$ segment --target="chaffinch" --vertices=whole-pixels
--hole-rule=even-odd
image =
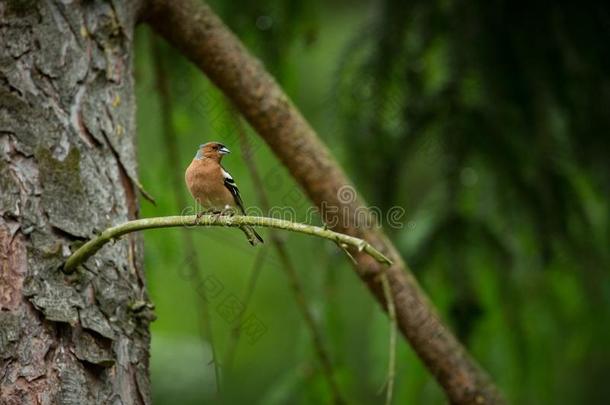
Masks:
[[[190,192],[197,202],[209,212],[220,213],[237,212],[245,215],[245,211],[238,187],[230,174],[222,167],[221,162],[224,155],[230,153],[229,149],[221,143],[215,142],[208,142],[200,146],[194,158],[185,173],[185,181]],[[239,227],[246,235],[250,244],[263,243],[262,237],[250,226]]]

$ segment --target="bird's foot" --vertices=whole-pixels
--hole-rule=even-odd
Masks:
[[[213,209],[209,209],[199,212],[196,216],[196,218],[199,219],[204,215],[215,214],[219,214],[220,212],[220,211]]]
[[[231,217],[235,215],[235,211],[233,208],[229,207],[222,209],[220,216],[221,215]]]

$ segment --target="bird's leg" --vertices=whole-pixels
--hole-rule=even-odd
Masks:
[[[212,212],[212,217],[215,219],[213,220],[218,220],[219,217],[223,214],[223,210],[213,209]]]
[[[226,216],[227,216],[231,217],[235,215],[235,210],[231,207],[226,206],[221,212],[221,215]]]
[[[212,209],[203,210],[199,212],[196,216],[197,219],[201,218],[201,216],[211,214],[218,214],[221,212],[217,210],[216,210],[212,208]]]

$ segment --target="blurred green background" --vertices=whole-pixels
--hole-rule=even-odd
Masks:
[[[331,149],[370,204],[385,213],[402,206],[401,226],[385,227],[444,318],[513,404],[604,403],[610,395],[607,377],[610,367],[610,226],[608,199],[610,184],[609,132],[610,128],[610,6],[587,7],[571,2],[404,1],[260,1],[250,4],[217,0],[209,3],[275,77]],[[147,278],[158,318],[152,325],[151,367],[154,404],[329,403],[332,398],[284,270],[270,243],[254,250],[236,230],[215,228],[145,232]],[[247,205],[260,205],[243,158],[235,120],[221,94],[187,61],[142,26],[136,36],[136,70],[140,180],[157,201],[156,207],[142,201],[141,216],[175,215],[193,203],[181,179],[200,142],[218,139],[234,151],[223,162],[239,185]],[[381,403],[388,358],[388,320],[335,246],[316,239],[285,233],[285,243],[303,286],[303,292],[329,352],[342,396],[351,404]],[[272,206],[296,208],[296,220],[304,220],[310,204],[267,148],[248,127],[247,134]],[[395,403],[444,404],[442,392],[406,343],[399,337]],[[235,325],[248,320],[250,327],[235,344]],[[190,254],[183,232],[191,233],[197,257]],[[243,318],[235,317],[234,305],[246,307]],[[195,260],[199,274],[191,274]]]

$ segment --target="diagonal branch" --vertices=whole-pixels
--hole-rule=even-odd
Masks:
[[[302,283],[284,242],[275,230],[270,230],[271,241],[282,264],[282,269],[286,275],[299,309],[310,332],[316,354],[320,362],[324,376],[327,381],[333,397],[333,404],[341,404],[345,403],[336,380],[330,356],[324,344],[322,334],[318,325],[315,320],[306,300]],[[255,161],[252,155],[252,150],[248,141],[246,132],[240,115],[231,107],[232,117],[237,127],[243,157],[250,174],[263,212],[269,212],[271,206]]]
[[[319,227],[272,218],[236,215],[232,216],[224,215],[204,215],[199,218],[195,215],[171,216],[136,219],[107,229],[95,238],[85,243],[68,258],[64,266],[64,272],[71,273],[81,264],[98,251],[107,243],[118,239],[125,234],[150,229],[176,227],[212,226],[239,227],[245,225],[275,228],[324,238],[338,243],[342,243],[350,246],[369,255],[381,263],[390,265],[391,261],[374,247],[364,240]]]
[[[240,312],[231,331],[230,337],[224,357],[224,367],[225,373],[233,371],[233,364],[237,348],[243,327],[243,322],[246,315],[246,310],[249,306],[252,299],[257,282],[262,271],[266,256],[267,251],[264,247],[259,249],[256,255],[250,271],[250,275],[242,301],[244,309]]]
[[[351,183],[339,165],[308,123],[259,61],[248,52],[239,40],[222,22],[207,4],[199,0],[149,0],[145,18],[149,24],[202,70],[227,96],[278,157],[314,203],[319,207],[326,223],[337,223],[335,230],[367,240],[390,257],[395,264],[387,269],[362,252],[352,251],[357,264],[356,271],[383,307],[387,308],[382,286],[377,275],[386,270],[395,307],[397,325],[418,355],[443,388],[450,402],[455,404],[504,403],[503,399],[494,384],[443,322],[396,249],[381,229],[364,225],[353,220],[368,209],[360,198],[342,199],[338,192]]]

